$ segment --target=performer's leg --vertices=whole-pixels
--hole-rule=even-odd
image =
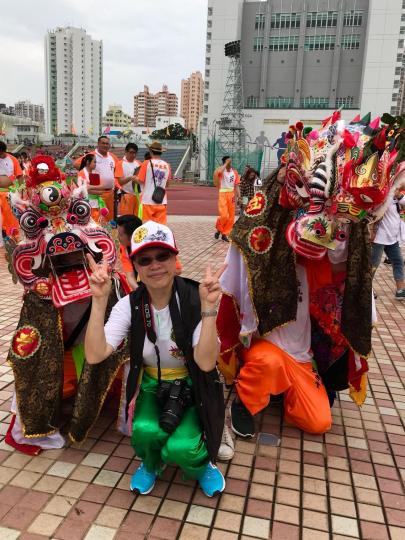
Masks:
[[[235,216],[235,197],[233,192],[229,192],[224,195],[228,196],[226,197],[227,201],[227,209],[228,219],[225,227],[224,228],[225,231],[226,232],[222,233],[228,236],[232,230],[234,224]]]
[[[144,223],[150,220],[163,224],[167,224],[167,213],[166,209],[167,205],[155,205],[143,204],[143,212],[142,219]]]
[[[136,401],[132,435],[131,442],[137,456],[141,458],[147,470],[152,473],[157,472],[160,467],[162,462],[161,451],[169,436],[169,435],[160,428],[159,423],[160,410],[156,398],[157,380],[144,374],[142,381],[139,395]]]
[[[109,212],[107,219],[108,221],[114,219],[114,191],[112,188],[111,190],[104,192],[101,196],[104,201]]]
[[[2,214],[2,227],[6,234],[10,234],[10,231],[14,228],[18,229],[19,225],[18,221],[14,215],[9,205],[7,200],[8,192],[0,192],[0,211]]]
[[[325,388],[315,370],[310,362],[301,363],[291,359],[286,363],[291,385],[285,395],[284,402],[285,420],[295,425],[307,433],[321,434],[330,430],[332,424],[332,420],[329,399]]]
[[[165,463],[178,465],[189,479],[199,479],[204,472],[209,461],[207,449],[202,437],[202,427],[197,412],[196,407],[192,406],[186,410],[182,419],[175,431],[171,434],[162,450],[162,459]]]
[[[136,196],[129,193],[122,194],[122,197],[119,206],[119,215],[133,215],[138,216],[138,200]]]
[[[219,192],[218,199],[218,211],[219,215],[216,222],[216,229],[222,234],[226,234],[225,229],[226,231],[226,227],[228,220],[228,207],[227,196],[226,198],[227,192]]]
[[[291,385],[285,362],[286,353],[272,343],[262,339],[258,339],[253,341],[250,349],[243,349],[241,355],[243,363],[235,383],[236,389],[239,397],[243,403],[252,415],[257,413],[267,406],[270,400],[270,394],[276,395],[285,392]]]

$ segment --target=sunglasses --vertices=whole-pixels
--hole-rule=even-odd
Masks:
[[[143,256],[139,256],[135,261],[138,265],[144,267],[149,266],[154,262],[158,262],[160,263],[168,261],[172,256],[172,253],[169,251],[163,251],[158,253],[155,257],[147,256],[148,255]]]

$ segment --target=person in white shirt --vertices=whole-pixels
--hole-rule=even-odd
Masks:
[[[168,184],[171,179],[171,169],[169,164],[161,158],[162,154],[165,150],[158,141],[154,141],[148,147],[151,157],[150,159],[143,162],[137,176],[136,180],[142,184],[142,217],[145,222],[151,220],[163,224],[167,224],[167,194],[165,193],[160,203],[156,201],[154,195],[155,188],[161,188],[166,191]]]
[[[119,215],[134,215],[141,218],[140,207],[140,187],[138,183],[136,183],[136,175],[142,163],[136,159],[138,150],[138,146],[134,143],[128,143],[125,148],[125,154],[123,159],[119,161],[115,172],[118,182],[121,187],[121,196],[119,206]]]
[[[131,366],[126,382],[127,411],[135,401],[131,442],[137,455],[142,459],[142,463],[132,477],[130,484],[132,491],[144,495],[151,492],[164,463],[178,464],[188,477],[198,480],[203,492],[210,497],[225,490],[225,481],[220,471],[210,461],[211,454],[219,449],[218,430],[223,430],[224,410],[221,417],[218,409],[213,409],[207,423],[199,414],[200,407],[204,407],[207,418],[209,411],[203,400],[223,404],[223,395],[211,395],[213,387],[204,376],[205,371],[213,382],[219,381],[215,366],[219,351],[215,322],[217,305],[221,292],[219,279],[225,267],[212,274],[208,267],[205,278],[200,285],[176,276],[175,256],[178,252],[172,231],[168,227],[149,220],[133,232],[131,243],[131,256],[142,283],[134,292],[118,301],[105,324],[105,316],[111,283],[106,261],[98,266],[89,255],[92,308],[85,339],[86,360],[91,364],[103,362],[129,335]],[[206,382],[203,396],[199,393],[195,403],[190,398],[191,391],[200,392],[195,373]],[[216,423],[216,441],[210,453],[210,441],[214,441],[205,430]],[[169,399],[177,401],[167,413]]]
[[[384,251],[392,264],[393,275],[396,286],[395,298],[398,300],[405,300],[405,286],[404,261],[401,253],[400,244],[405,241],[405,223],[400,216],[400,208],[405,206],[405,197],[398,188],[384,215],[378,226],[375,236],[372,240],[372,263],[374,274],[380,263]]]

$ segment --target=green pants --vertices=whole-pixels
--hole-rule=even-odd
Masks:
[[[202,428],[195,406],[188,407],[183,416],[180,423],[174,432],[170,434],[162,430],[159,425],[160,408],[156,398],[157,380],[144,373],[141,384],[139,396],[136,401],[131,443],[138,457],[142,459],[146,469],[150,472],[159,471],[162,463],[178,465],[189,479],[200,479],[209,461],[207,449],[202,437]]]

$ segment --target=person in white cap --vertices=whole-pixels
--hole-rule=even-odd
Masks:
[[[219,279],[225,267],[213,273],[209,266],[201,284],[176,276],[176,256],[178,252],[172,231],[166,226],[149,220],[133,232],[131,256],[140,279],[139,287],[115,305],[106,324],[104,322],[111,281],[106,263],[96,264],[89,255],[90,281],[93,296],[91,313],[85,339],[86,360],[92,364],[102,362],[130,336],[130,370],[126,381],[127,417],[134,408],[131,444],[142,462],[132,477],[130,485],[132,491],[141,494],[150,493],[163,466],[170,463],[180,466],[187,477],[198,480],[203,492],[210,497],[224,490],[225,480],[219,469],[214,464],[221,441],[225,414],[223,392],[216,367],[219,350],[216,329],[217,304],[221,294]]]

